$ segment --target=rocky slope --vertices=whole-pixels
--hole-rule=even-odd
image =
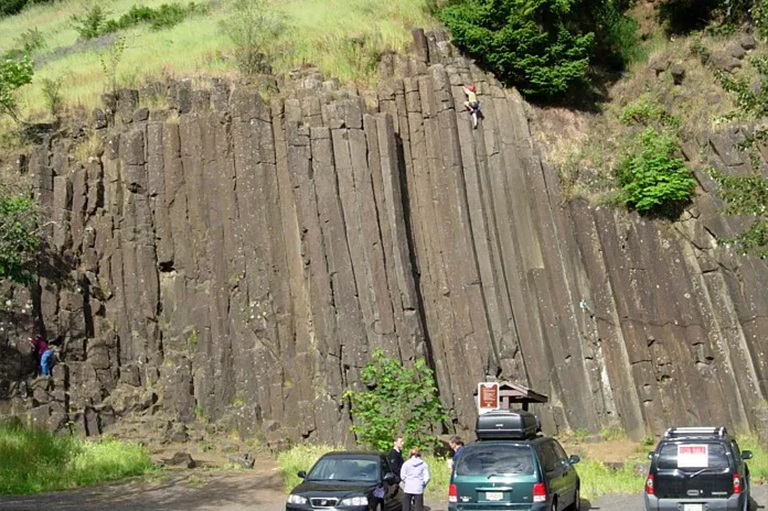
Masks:
[[[539,410],[548,431],[582,428],[593,431],[618,423],[636,438],[674,424],[724,424],[742,429],[759,427],[767,392],[768,269],[762,260],[741,256],[715,242],[743,227],[744,219],[721,216],[710,180],[701,174],[697,200],[676,224],[661,223],[581,201],[563,202],[555,169],[542,161],[532,140],[524,100],[458,57],[441,37],[414,32],[417,58],[386,55],[381,62],[382,85],[374,92],[342,88],[311,72],[296,73],[293,86],[266,102],[256,93],[219,84],[210,90],[192,90],[189,81],[163,87],[170,109],[150,112],[139,107],[137,91],[122,91],[95,114],[95,133],[105,141],[105,153],[84,163],[72,157],[76,138],[50,137],[17,165],[34,176],[41,201],[50,211],[55,264],[30,297],[32,309],[18,309],[28,298],[18,290],[12,299],[16,307],[0,336],[4,359],[0,389],[0,408],[4,413],[29,411],[36,420],[58,428],[71,421],[85,434],[97,434],[127,412],[165,413],[181,421],[225,420],[245,435],[259,435],[271,442],[307,438],[328,443],[350,443],[350,413],[340,394],[355,381],[375,346],[405,361],[424,356],[434,366],[443,402],[452,409],[458,432],[473,428],[476,382],[496,377],[523,383],[551,397]],[[63,347],[52,390],[24,382],[28,368],[18,363],[29,351],[22,341],[35,322]],[[739,130],[703,137],[688,151],[706,151],[712,162],[727,172],[744,172],[752,163],[733,146],[745,135]],[[475,131],[462,107],[462,83],[476,83],[485,116]]]

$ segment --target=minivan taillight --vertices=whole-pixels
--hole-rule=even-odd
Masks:
[[[645,489],[646,494],[650,495],[654,495],[654,490],[653,475],[649,474],[646,480]]]
[[[546,502],[546,489],[545,484],[541,483],[535,483],[533,486],[533,503],[540,502]]]
[[[455,484],[450,484],[449,489],[449,494],[448,499],[449,503],[457,503],[458,499],[457,498],[457,488]]]
[[[734,474],[733,477],[733,493],[736,494],[740,494],[741,492],[741,483],[739,474]]]

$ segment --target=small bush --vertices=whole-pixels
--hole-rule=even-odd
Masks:
[[[63,78],[44,78],[42,81],[42,91],[45,101],[50,113],[53,117],[57,117],[60,114],[63,103],[63,98],[61,93],[61,89],[63,82]]]
[[[20,122],[16,109],[16,100],[14,94],[16,90],[25,85],[31,83],[33,75],[32,61],[26,56],[20,60],[16,60],[5,58],[0,59],[0,109],[9,115],[16,121]]]
[[[358,391],[349,389],[343,394],[344,399],[350,399],[352,415],[355,422],[351,428],[361,443],[379,450],[389,450],[395,433],[403,434],[406,444],[423,448],[433,448],[437,443],[435,430],[441,430],[448,416],[439,399],[432,372],[423,358],[416,360],[411,368],[404,367],[400,362],[385,356],[378,347],[372,354],[372,359],[364,368],[361,374],[361,382],[367,389]]]
[[[95,4],[86,10],[85,13],[78,15],[73,15],[71,19],[74,27],[81,39],[88,40],[96,38],[104,34],[109,12],[103,8],[100,4]]]
[[[32,282],[35,269],[35,264],[41,240],[37,233],[37,227],[40,214],[37,203],[30,198],[0,188],[0,279],[8,279],[14,282],[25,284]]]
[[[639,153],[630,153],[621,161],[616,170],[618,181],[624,192],[624,201],[626,205],[642,213],[654,213],[669,217],[675,217],[679,212],[679,207],[691,200],[695,187],[695,182],[690,171],[682,160],[674,156],[677,146],[675,139],[668,134],[648,127],[641,135]]]
[[[623,124],[648,126],[655,124],[663,127],[676,128],[680,127],[680,121],[676,118],[668,113],[665,108],[655,101],[646,96],[642,97],[626,106],[620,115],[620,119]]]
[[[275,39],[284,28],[284,20],[270,8],[266,0],[234,0],[231,11],[228,17],[220,23],[220,31],[234,43],[235,49],[235,61],[240,72],[247,76],[268,72],[270,71],[268,56],[266,52],[267,41]]]

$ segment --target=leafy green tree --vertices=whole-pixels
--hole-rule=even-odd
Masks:
[[[649,126],[640,136],[640,151],[626,156],[620,163],[616,171],[619,184],[624,190],[624,203],[642,213],[653,213],[672,217],[679,213],[679,207],[691,200],[695,187],[695,181],[682,159],[673,156],[678,147],[675,137]]]
[[[35,201],[25,196],[5,193],[0,189],[0,279],[9,279],[14,282],[24,284],[31,282],[34,278],[35,266],[41,244],[41,238],[37,235],[38,215],[38,208]]]
[[[563,94],[574,86],[587,81],[591,64],[620,68],[630,59],[637,45],[636,24],[621,12],[629,4],[606,0],[454,0],[440,10],[437,15],[451,31],[454,43],[508,85],[516,86],[526,96],[547,99]]]
[[[15,121],[19,122],[14,94],[16,90],[24,85],[31,83],[33,75],[32,63],[29,57],[25,57],[20,60],[6,59],[0,60],[0,108],[12,117]]]
[[[277,38],[284,29],[285,21],[281,15],[271,8],[267,0],[232,0],[229,15],[221,21],[219,27],[221,32],[230,39],[234,46],[234,57],[238,68],[243,75],[248,76],[269,72],[268,51],[269,43]]]
[[[398,433],[403,434],[407,443],[425,448],[433,447],[437,441],[435,433],[449,417],[438,397],[432,370],[427,365],[424,359],[418,359],[411,368],[404,367],[399,361],[386,357],[378,347],[373,353],[371,361],[364,368],[361,375],[365,390],[347,390],[342,397],[350,399],[352,413],[355,423],[351,428],[360,442],[377,450],[386,450],[390,448],[394,435]]]

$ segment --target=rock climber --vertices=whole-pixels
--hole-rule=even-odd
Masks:
[[[469,111],[473,121],[473,128],[477,128],[477,120],[479,113],[480,109],[480,105],[476,94],[476,90],[474,85],[470,85],[466,86],[463,86],[463,91],[468,99],[464,104],[465,108]]]

